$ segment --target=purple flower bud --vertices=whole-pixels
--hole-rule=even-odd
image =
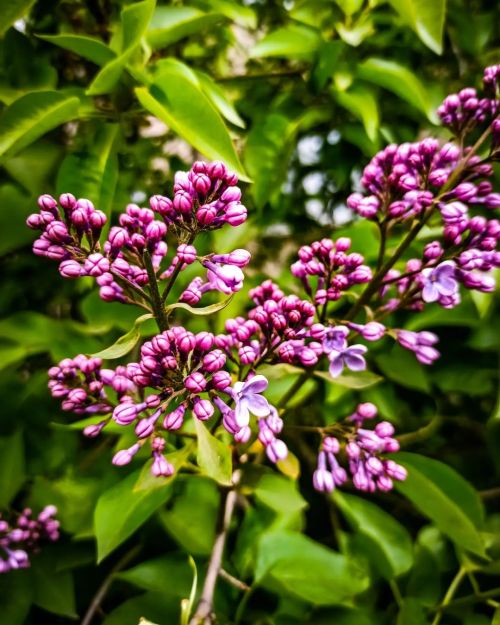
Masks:
[[[189,214],[193,207],[193,199],[191,195],[186,191],[180,190],[175,193],[173,204],[174,208],[182,214]]]
[[[85,270],[77,261],[73,260],[64,260],[59,265],[59,271],[62,277],[73,279],[85,275]]]
[[[281,439],[274,438],[266,447],[266,454],[268,458],[271,462],[275,464],[279,461],[285,460],[288,455],[288,449],[285,443]]]
[[[200,397],[195,397],[194,401],[193,412],[196,417],[200,420],[207,420],[212,417],[214,412],[214,408],[212,404],[209,400],[203,399],[198,398]]]
[[[212,373],[221,369],[225,365],[226,361],[226,355],[219,349],[210,352],[203,357],[202,364],[204,370]]]
[[[90,255],[89,255],[84,264],[84,269],[87,274],[93,277],[98,277],[109,271],[110,267],[109,260],[99,253],[95,253]]]
[[[175,410],[165,415],[163,422],[163,427],[167,430],[173,431],[179,429],[183,424],[186,408],[185,404],[180,404]]]
[[[52,211],[57,208],[57,202],[50,194],[45,194],[38,197],[38,204],[40,208],[48,211]]]
[[[120,403],[114,410],[112,416],[115,421],[120,425],[127,425],[131,423],[136,419],[137,415],[140,411],[138,405],[131,403]]]
[[[107,421],[101,421],[100,423],[89,425],[84,428],[83,433],[86,436],[90,438],[94,438],[98,436],[107,423]]]
[[[382,421],[376,425],[375,429],[375,433],[382,438],[391,437],[395,432],[394,428],[392,424],[386,421]]]
[[[218,390],[223,391],[229,388],[232,384],[232,379],[230,374],[226,371],[222,370],[223,371],[218,371],[214,373],[211,379],[211,385],[214,389]]]
[[[119,466],[123,466],[130,463],[135,455],[140,449],[140,444],[136,443],[127,449],[118,451],[114,456],[112,460],[112,464]]]
[[[153,454],[153,463],[151,467],[151,473],[156,477],[167,477],[172,476],[175,470],[172,464],[169,463],[165,457],[160,453],[155,451]]]
[[[177,256],[180,262],[187,264],[192,264],[196,260],[197,252],[196,248],[192,245],[182,244],[177,247]]]
[[[247,250],[241,249],[237,249],[232,252],[228,254],[213,255],[211,261],[224,264],[234,265],[241,268],[245,267],[249,263],[251,258],[251,254]]]
[[[203,374],[199,372],[194,372],[187,377],[184,382],[185,388],[194,393],[200,393],[204,391],[206,387],[206,382],[205,378]]]
[[[245,206],[239,203],[234,202],[228,205],[225,214],[225,221],[231,225],[231,226],[236,227],[244,223],[247,217],[247,210]]]

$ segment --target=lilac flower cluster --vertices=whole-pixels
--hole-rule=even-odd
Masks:
[[[300,279],[306,292],[313,300],[317,306],[324,305],[328,302],[339,300],[345,291],[354,285],[368,283],[372,277],[371,269],[364,262],[364,257],[358,253],[346,253],[351,245],[351,240],[345,236],[334,241],[326,238],[301,247],[298,252],[299,260],[290,267],[293,275]]]
[[[386,421],[379,422],[373,430],[362,428],[364,421],[375,418],[377,414],[377,408],[369,402],[358,406],[354,414],[345,420],[352,423],[343,434],[345,442],[342,455],[347,459],[347,470],[341,464],[339,457],[342,447],[337,437],[327,436],[323,439],[318,456],[317,468],[313,475],[313,484],[316,490],[323,492],[331,492],[337,487],[342,485],[347,481],[349,473],[354,487],[361,491],[372,492],[376,490],[387,491],[392,489],[394,480],[403,481],[406,477],[406,469],[391,459],[386,459],[385,454],[392,453],[399,450],[398,441],[393,437],[394,431],[393,425]]]
[[[149,268],[162,280],[168,279],[197,260],[197,250],[191,243],[200,232],[219,228],[226,224],[237,227],[246,220],[247,210],[241,203],[241,190],[237,187],[238,177],[218,161],[207,163],[195,162],[189,172],[177,172],[175,176],[173,200],[163,196],[152,196],[149,209],[129,204],[119,218],[119,225],[112,227],[101,247],[99,240],[107,218],[103,212],[95,209],[89,200],[76,198],[70,194],[62,194],[58,201],[48,194],[39,198],[40,212],[29,216],[26,223],[29,227],[43,231],[33,246],[34,253],[58,261],[60,274],[65,278],[94,277],[100,287],[100,295],[103,300],[145,304],[150,294],[143,289],[150,283]],[[198,302],[204,292],[215,289],[228,295],[242,289],[244,276],[241,269],[249,262],[250,254],[244,250],[236,250],[230,254],[214,255],[199,260],[207,270],[207,282],[198,277],[185,291],[181,300],[191,304]],[[176,251],[167,266],[161,267],[168,253],[167,236],[170,229],[176,242]]]
[[[55,506],[49,505],[44,508],[36,518],[32,518],[32,510],[27,508],[13,521],[4,520],[0,514],[0,573],[5,573],[11,570],[30,567],[29,553],[36,553],[44,542],[53,542],[59,539],[59,522],[54,518],[57,513]]]

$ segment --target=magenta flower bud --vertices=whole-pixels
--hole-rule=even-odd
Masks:
[[[364,402],[366,403],[359,404],[356,409],[357,414],[363,419],[371,419],[377,417],[378,411],[376,407],[373,403],[369,402]]]
[[[75,196],[70,193],[63,193],[63,194],[59,196],[59,204],[66,210],[64,211],[69,211],[73,209],[75,206],[77,202]]]
[[[177,248],[177,256],[180,262],[187,264],[191,264],[196,260],[197,252],[196,248],[193,245],[181,244]]]
[[[338,439],[334,437],[329,436],[324,438],[322,444],[322,450],[328,453],[337,454],[340,449],[340,445]]]
[[[222,370],[223,371],[218,371],[214,373],[211,379],[211,385],[214,389],[218,390],[223,391],[227,389],[232,385],[232,379],[230,374],[226,371]]]
[[[238,187],[232,186],[228,188],[221,194],[220,199],[223,202],[227,204],[235,202],[239,202],[241,199],[241,191]]]
[[[211,181],[210,177],[203,173],[200,173],[192,177],[192,182],[194,187],[197,192],[203,195],[207,195],[209,193],[211,186]]]
[[[382,438],[391,437],[395,432],[394,428],[392,424],[386,421],[382,421],[376,425],[375,429],[375,433]]]
[[[67,227],[65,223],[61,221],[53,220],[46,228],[46,234],[48,238],[52,241],[56,243],[63,243],[67,242],[71,240]]]
[[[237,431],[234,435],[234,440],[238,443],[243,444],[247,443],[250,439],[252,432],[250,428],[251,427],[245,426]]]
[[[172,464],[170,464],[164,456],[158,452],[154,452],[153,456],[154,458],[153,463],[151,467],[151,473],[156,477],[167,477],[172,476],[175,470]]]
[[[145,233],[146,238],[152,241],[158,241],[164,237],[167,232],[167,228],[164,222],[155,220],[157,221],[153,221],[146,226]]]
[[[168,198],[160,195],[156,195],[150,198],[150,206],[153,211],[158,213],[163,216],[170,216],[173,211],[173,202]]]
[[[93,277],[98,277],[109,271],[110,267],[109,260],[99,253],[95,253],[90,255],[89,255],[84,264],[84,269],[87,274]]]
[[[54,209],[57,209],[57,202],[50,194],[45,194],[38,197],[38,204],[40,208],[49,211],[54,211]]]
[[[236,227],[244,223],[247,217],[247,210],[245,206],[241,204],[237,203],[232,203],[227,206],[225,214],[225,221],[231,225],[231,226]]]
[[[237,249],[230,253],[226,254],[216,255],[212,256],[211,260],[218,263],[234,265],[241,268],[245,267],[250,261],[251,255],[247,250],[241,249]]]
[[[407,476],[407,472],[405,468],[395,462],[396,461],[388,460],[384,462],[386,472],[390,477],[399,481],[404,481]]]
[[[66,258],[68,255],[64,248],[60,246],[54,245],[50,245],[46,251],[45,255],[52,260],[60,261]]]
[[[353,442],[349,442],[346,446],[345,450],[349,459],[355,461],[359,459],[361,452],[360,448],[357,444]]]
[[[212,373],[221,369],[225,365],[226,361],[226,355],[219,349],[212,351],[208,353],[203,357],[202,364],[204,370],[208,372]]]
[[[167,430],[173,431],[178,429],[182,427],[184,419],[186,408],[185,404],[180,404],[176,409],[169,413],[165,415],[163,422],[163,427]]]
[[[243,365],[248,365],[253,363],[257,359],[258,355],[254,349],[250,346],[242,346],[238,351],[238,355],[240,360]]]
[[[476,196],[477,190],[474,184],[465,182],[458,185],[452,192],[457,199],[461,201],[466,201],[470,200]]]
[[[190,332],[184,332],[181,336],[177,337],[176,341],[177,347],[181,353],[186,354],[193,350],[196,345],[196,340],[195,335]]]
[[[318,361],[318,355],[311,349],[307,347],[303,347],[299,352],[298,356],[302,365],[307,367],[314,366]]]
[[[186,191],[180,190],[175,193],[173,205],[176,210],[183,214],[187,214],[190,213],[193,207],[193,199],[191,195]]]
[[[32,229],[43,229],[45,225],[44,221],[41,215],[37,213],[36,213],[29,215],[26,221],[26,225]]]
[[[228,171],[224,163],[220,161],[214,161],[209,163],[207,167],[207,172],[209,176],[213,179],[221,179],[225,177]]]
[[[153,451],[160,452],[160,453],[164,451],[165,447],[165,441],[162,437],[158,436],[155,436],[151,442],[151,448]]]
[[[365,265],[361,265],[356,268],[353,272],[349,274],[350,280],[356,284],[360,284],[368,282],[372,279],[372,273],[371,268]]]
[[[380,475],[384,470],[384,466],[381,460],[374,456],[372,456],[366,460],[365,466],[368,472],[373,475]]]
[[[101,421],[100,423],[94,424],[89,425],[84,428],[83,433],[86,437],[93,438],[97,437],[105,426],[107,422],[105,421]]]
[[[114,456],[112,460],[112,464],[116,466],[123,466],[130,463],[135,455],[140,449],[140,445],[137,443],[127,449],[118,451]]]
[[[196,348],[202,351],[206,351],[211,349],[214,344],[214,336],[211,332],[201,331],[195,335],[196,343]]]
[[[95,210],[90,214],[89,221],[91,227],[94,232],[99,232],[103,228],[107,221],[107,217],[106,217],[105,213],[100,210]]]
[[[136,418],[140,410],[139,410],[137,405],[132,403],[122,403],[115,407],[112,416],[115,421],[120,425],[127,425],[133,422]]]
[[[214,411],[214,407],[210,401],[206,399],[201,399],[198,397],[194,398],[193,412],[196,417],[200,420],[204,421],[210,419],[213,415]]]
[[[444,251],[441,245],[438,241],[433,241],[425,246],[424,251],[424,258],[427,260],[435,260],[441,257]]]
[[[279,461],[285,460],[288,455],[288,449],[285,443],[281,439],[274,438],[266,447],[266,454],[268,458],[271,462],[275,464]]]
[[[204,391],[206,387],[206,382],[205,378],[202,373],[198,372],[194,372],[189,375],[184,381],[184,385],[186,389],[194,393],[200,393]]]
[[[203,174],[207,173],[207,165],[208,164],[203,161],[195,161],[191,167],[191,171],[198,174],[203,173]]]
[[[213,206],[208,205],[204,205],[199,208],[196,213],[196,219],[201,225],[206,226],[214,222],[217,216],[217,209]]]
[[[71,214],[70,219],[72,224],[81,230],[81,229],[86,227],[88,223],[88,219],[87,212],[82,208],[75,208]]]
[[[80,277],[80,276],[85,275],[85,271],[77,261],[73,260],[64,260],[59,265],[59,271],[61,275],[66,278],[73,279]]]
[[[387,438],[385,439],[384,440],[384,444],[383,451],[387,453],[393,453],[399,451],[400,447],[400,445],[397,439],[391,438]]]

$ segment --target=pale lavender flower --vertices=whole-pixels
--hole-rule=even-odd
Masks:
[[[232,389],[232,393],[235,403],[234,416],[236,424],[241,428],[248,426],[250,419],[250,412],[258,417],[265,417],[270,414],[271,408],[266,398],[260,394],[268,388],[268,380],[262,375],[255,375],[254,377],[244,382],[236,382]]]
[[[442,296],[447,297],[455,295],[458,290],[458,283],[456,279],[456,267],[454,261],[445,261],[432,268],[426,268],[421,271],[422,295],[422,299],[427,303],[436,302]]]
[[[339,377],[345,366],[352,371],[361,371],[366,369],[366,361],[363,355],[367,352],[367,347],[361,344],[357,344],[339,349],[332,350],[328,355],[330,361],[329,372],[333,378]]]

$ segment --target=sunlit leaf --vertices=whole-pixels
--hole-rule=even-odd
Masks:
[[[197,71],[196,75],[204,92],[213,104],[227,121],[241,128],[245,128],[245,123],[232,103],[227,97],[223,89],[205,72]]]
[[[140,328],[141,324],[154,317],[152,314],[148,313],[138,318],[129,332],[121,337],[111,346],[91,355],[95,357],[106,359],[114,359],[122,357],[131,351],[139,340],[141,336]]]
[[[68,96],[56,91],[35,91],[22,96],[5,109],[0,119],[0,155],[7,153],[14,154],[33,142],[47,132],[75,118],[78,112],[79,101],[78,97]]]
[[[314,29],[298,24],[291,24],[285,27],[280,28],[269,33],[252,48],[250,55],[252,58],[265,57],[284,57],[304,59],[310,60],[316,52],[321,42],[321,38],[318,32]]]
[[[337,102],[343,107],[361,120],[368,136],[372,141],[376,141],[380,121],[377,102],[372,92],[368,89],[359,85],[358,84],[346,91],[335,90],[334,96]]]
[[[11,25],[28,13],[35,0],[3,0],[0,3],[0,36],[1,38]]]
[[[346,371],[335,379],[326,371],[315,371],[314,375],[329,382],[346,388],[359,389],[368,388],[381,382],[384,378],[369,371],[352,372]]]
[[[164,308],[167,314],[176,309],[181,309],[186,310],[192,314],[200,316],[204,316],[213,314],[225,308],[233,299],[234,295],[230,295],[228,298],[220,302],[203,307],[196,308],[182,302],[178,302],[174,304],[169,305]]]
[[[198,466],[202,469],[203,473],[222,484],[229,485],[232,483],[232,454],[230,446],[213,436],[202,422],[198,419],[194,419],[195,427],[198,438],[197,460]]]
[[[183,6],[158,6],[155,10],[148,30],[147,37],[148,44],[154,49],[163,48],[181,39],[198,32],[206,28],[212,27],[219,23],[225,19],[223,15],[219,13],[205,13],[193,7]]]
[[[37,37],[61,48],[72,52],[94,63],[99,66],[102,66],[116,58],[116,54],[100,40],[92,37],[70,34],[61,34],[59,35],[37,35]]]
[[[446,0],[389,0],[391,5],[393,6],[403,19],[417,34],[427,47],[434,51],[437,54],[442,54],[443,48],[443,35],[445,22],[446,6]]]

